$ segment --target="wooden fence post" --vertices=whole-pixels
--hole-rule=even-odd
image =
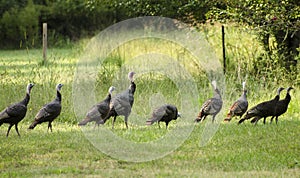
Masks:
[[[225,32],[223,24],[222,26],[222,42],[223,56],[223,71],[225,75],[226,71],[226,54],[225,51],[226,53],[225,46]]]
[[[46,62],[47,58],[47,23],[43,23],[43,56],[44,64]]]

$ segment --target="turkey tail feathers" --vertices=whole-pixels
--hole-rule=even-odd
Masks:
[[[28,129],[34,129],[36,127],[37,123],[38,122],[33,122],[29,127]]]

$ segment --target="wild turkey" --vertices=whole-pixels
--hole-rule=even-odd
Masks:
[[[62,97],[60,91],[63,85],[64,84],[58,84],[56,87],[56,91],[57,95],[55,99],[49,103],[44,105],[35,116],[34,121],[29,127],[29,129],[34,129],[38,123],[39,124],[40,124],[44,122],[48,122],[48,131],[50,127],[51,133],[52,131],[52,121],[60,115],[61,111],[61,103]]]
[[[275,114],[276,115],[272,116],[270,123],[272,123],[274,116],[276,120],[276,125],[278,122],[278,117],[285,113],[287,111],[288,107],[289,104],[291,99],[291,95],[289,94],[290,90],[294,89],[293,87],[289,87],[288,86],[286,95],[285,99],[281,100],[280,99],[276,105]]]
[[[243,92],[239,99],[233,103],[234,104],[230,107],[229,112],[227,115],[227,117],[223,120],[225,121],[229,121],[235,116],[240,116],[240,118],[241,118],[243,114],[247,111],[248,107],[248,103],[246,93],[247,95],[247,89],[246,91],[245,86],[246,82],[244,82],[242,83],[243,87]]]
[[[251,119],[249,118],[256,117],[250,122],[254,123],[256,123],[262,118],[266,118],[266,117],[274,115],[276,105],[279,100],[280,92],[285,88],[279,87],[277,91],[277,94],[274,99],[267,101],[261,103],[253,107],[247,111],[245,116],[237,123],[240,124],[246,120]]]
[[[127,130],[128,128],[128,118],[131,112],[131,109],[133,105],[134,101],[134,94],[136,89],[136,85],[134,82],[133,75],[134,77],[135,72],[129,72],[128,75],[128,79],[130,80],[130,84],[129,88],[121,93],[117,94],[116,96],[112,98],[110,105],[110,110],[108,114],[104,119],[99,121],[98,124],[104,124],[109,118],[113,116],[114,118],[112,124],[112,128],[114,128],[114,123],[116,119],[117,116],[121,116],[121,115],[125,117],[124,119]]]
[[[196,119],[195,118],[195,122],[201,122],[205,120],[205,119],[208,115],[212,115],[212,122],[214,122],[215,118],[215,117],[220,111],[222,107],[223,102],[219,91],[216,84],[216,81],[212,81],[212,84],[214,88],[214,94],[213,98],[208,99],[202,106],[198,115]]]
[[[111,99],[112,92],[115,90],[115,87],[111,86],[108,91],[108,94],[106,98],[102,101],[95,105],[90,109],[86,115],[84,120],[83,120],[77,125],[81,126],[85,125],[89,122],[95,121],[95,125],[101,120],[105,118],[105,117],[108,113],[110,109],[109,106]]]
[[[263,117],[264,119],[263,120],[263,124],[267,123],[266,122],[266,118],[270,116],[272,116],[276,114],[276,107],[278,103],[280,100],[279,101],[280,97],[280,93],[278,96],[278,100],[276,104],[276,105],[273,106],[273,110],[274,110],[273,114],[269,115],[265,117]],[[251,122],[251,123],[256,124],[257,124],[257,122],[262,118],[260,117],[256,117],[252,119]],[[285,89],[283,87],[283,89],[281,91]]]
[[[166,130],[168,126],[168,125],[171,120],[175,120],[179,117],[181,117],[176,106],[170,104],[166,104],[164,105],[159,107],[154,110],[152,114],[152,118],[146,121],[146,125],[152,125],[155,121],[156,123],[157,121],[159,126],[159,122],[164,122],[166,123]]]
[[[18,136],[20,136],[18,129],[18,123],[25,117],[27,110],[27,106],[30,100],[30,94],[31,90],[34,85],[34,84],[29,83],[31,84],[28,84],[26,90],[26,94],[25,98],[21,101],[17,103],[13,104],[9,106],[0,113],[0,126],[4,123],[8,123],[9,125],[8,130],[6,136],[8,137],[10,130],[13,125],[15,125],[16,133],[17,131]]]

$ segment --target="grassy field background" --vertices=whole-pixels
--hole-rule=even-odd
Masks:
[[[238,126],[235,119],[228,123],[221,123],[217,132],[206,146],[200,147],[199,141],[204,129],[205,123],[195,125],[194,129],[186,141],[177,149],[170,154],[160,159],[141,163],[135,163],[118,160],[106,155],[95,148],[86,138],[82,131],[76,124],[84,117],[76,118],[72,96],[73,80],[77,62],[83,52],[86,40],[67,49],[48,49],[48,62],[42,63],[42,51],[38,49],[0,51],[0,106],[1,110],[10,104],[21,100],[24,96],[27,83],[31,82],[36,84],[33,89],[26,118],[18,124],[21,136],[19,139],[13,127],[8,138],[5,137],[8,125],[4,124],[0,127],[0,177],[67,176],[78,177],[89,176],[112,177],[116,176],[131,177],[209,177],[300,177],[299,163],[300,159],[299,99],[299,74],[292,80],[277,69],[272,75],[264,73],[255,75],[247,74],[247,71],[241,69],[245,65],[251,69],[251,62],[262,50],[251,34],[242,31],[228,30],[228,56],[230,60],[229,71],[226,77],[226,98],[220,118],[224,117],[231,103],[241,95],[241,82],[246,79],[247,83],[249,107],[253,106],[257,103],[274,97],[276,90],[279,86],[287,87],[294,86],[296,90],[291,92],[292,99],[287,113],[280,117],[278,125],[274,123],[264,125],[260,122],[256,127],[248,122]],[[116,71],[121,66],[135,54],[158,51],[174,57],[178,56],[179,48],[166,42],[154,41],[149,40],[145,43],[137,40],[123,46],[111,56],[99,70],[99,74],[96,85],[97,100],[104,98]],[[136,79],[137,87],[133,111],[145,121],[151,112],[151,100],[159,99],[161,95],[165,101],[180,105],[180,95],[173,82],[163,77],[150,74]],[[34,130],[27,130],[35,115],[41,106],[55,98],[55,87],[57,83],[63,83],[62,93],[63,97],[63,112],[53,123],[53,133],[47,132],[47,124],[38,125]],[[126,139],[138,142],[150,141],[164,135],[170,131],[165,130],[163,123],[160,130],[156,124],[150,127],[138,126],[130,121],[142,119],[133,115],[129,120],[129,130],[124,129],[123,118],[118,118],[115,127],[114,133]],[[193,74],[197,86],[200,90],[198,102],[199,108],[205,99],[212,96],[211,86],[203,70]],[[221,59],[220,38],[214,34],[217,30],[210,28],[205,34],[216,51],[217,56]],[[169,130],[180,127],[176,122],[171,122]],[[193,125],[193,118],[183,118],[181,118]],[[191,56],[184,53],[183,61]],[[104,127],[111,128],[111,124],[109,121]],[[97,129],[93,130],[101,135],[101,130]],[[210,122],[212,118],[208,117],[205,122]],[[89,124],[88,128],[93,128],[93,124]],[[234,43],[240,40],[244,43]],[[124,89],[119,87],[117,92]],[[82,106],[88,108],[91,106]]]

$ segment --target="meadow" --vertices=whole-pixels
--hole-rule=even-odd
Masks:
[[[194,124],[193,122],[202,103],[208,98],[212,96],[212,89],[209,82],[209,78],[204,70],[193,64],[192,56],[178,45],[164,41],[148,39],[131,41],[112,52],[97,70],[96,79],[93,87],[95,96],[92,100],[78,100],[74,94],[74,78],[79,59],[84,52],[87,41],[82,41],[71,47],[59,49],[48,49],[48,62],[43,62],[41,49],[13,50],[0,50],[0,106],[1,110],[10,104],[19,101],[24,97],[26,85],[30,82],[34,83],[26,117],[19,124],[20,138],[16,133],[13,127],[8,138],[5,137],[8,125],[4,124],[0,127],[0,177],[51,177],[56,176],[67,177],[113,177],[117,176],[128,177],[275,177],[300,177],[300,171],[299,162],[300,158],[299,99],[299,74],[291,77],[277,68],[266,66],[260,74],[249,73],[253,68],[252,61],[261,53],[262,49],[252,34],[232,28],[227,28],[227,53],[229,61],[228,71],[225,77],[224,102],[223,108],[218,118],[218,129],[211,139],[204,146],[198,145],[203,133],[211,121],[211,117],[207,118],[204,123]],[[182,86],[184,91],[191,91],[191,95],[185,95],[174,81],[160,73],[153,72],[138,74],[136,79],[137,87],[133,112],[129,119],[129,130],[124,129],[123,117],[117,118],[114,130],[111,130],[111,122],[94,129],[93,122],[82,129],[76,125],[83,118],[85,113],[93,104],[106,96],[109,86],[114,85],[117,89],[117,93],[127,88],[129,83],[125,76],[119,74],[119,70],[131,70],[130,59],[154,52],[175,58],[190,72],[197,90],[192,92],[188,86]],[[187,138],[179,147],[160,159],[151,160],[146,162],[133,162],[117,159],[100,151],[87,137],[87,132],[100,136],[105,128],[122,138],[138,143],[145,143],[153,141],[182,128],[191,128],[190,133]],[[248,122],[237,126],[237,120],[233,119],[230,123],[221,122],[231,104],[241,95],[241,82],[247,80],[249,108],[257,103],[274,97],[276,89],[280,86],[286,87],[294,86],[295,90],[291,92],[292,98],[288,111],[280,117],[278,125],[268,123],[264,126],[261,121],[255,126]],[[55,87],[57,83],[63,83],[62,98],[63,113],[53,122],[53,133],[47,131],[47,124],[38,125],[34,130],[26,130],[41,106],[55,98]],[[174,103],[179,107],[183,117],[170,123],[170,127],[167,131],[162,123],[160,128],[155,124],[148,128],[143,124],[150,115],[153,108],[164,102]],[[215,50],[217,58],[221,59],[221,37],[216,35],[218,28],[203,29],[208,41]],[[182,98],[195,94],[196,91],[197,97],[187,100],[197,107],[188,111],[182,102]]]

